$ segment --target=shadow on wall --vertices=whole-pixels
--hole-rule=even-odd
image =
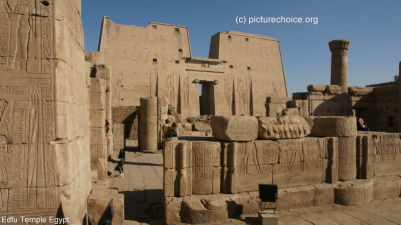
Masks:
[[[152,189],[150,190],[123,191],[119,193],[124,194],[124,208],[125,220],[133,220],[142,223],[148,223],[152,221],[162,219],[163,217],[163,200],[164,198],[162,189]]]
[[[314,116],[351,116],[352,114],[352,102],[351,97],[348,93],[344,93],[335,96],[328,99],[310,99],[311,103],[310,106],[311,114]]]

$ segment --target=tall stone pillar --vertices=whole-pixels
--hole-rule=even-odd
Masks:
[[[140,98],[140,119],[139,121],[140,125],[139,136],[139,149],[142,151],[146,150],[151,151],[157,151],[158,135],[158,127],[157,129],[158,123],[158,102],[157,97],[149,97],[145,98]]]
[[[398,91],[399,93],[398,108],[400,108],[401,106],[401,97],[400,99],[401,95],[401,60],[399,63],[399,67],[398,82],[398,86],[399,84],[398,89],[399,87]],[[401,115],[398,114],[397,119],[397,132],[401,132]]]
[[[331,64],[331,85],[337,85],[341,86],[341,93],[347,93],[348,91],[348,57],[347,52],[349,47],[350,41],[348,40],[334,40],[330,42],[329,41],[329,46],[331,53],[332,51]]]

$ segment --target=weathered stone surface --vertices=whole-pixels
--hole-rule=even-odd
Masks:
[[[353,86],[349,86],[348,89],[349,94],[353,96],[363,96],[373,93],[374,88],[372,87],[363,87]]]
[[[284,115],[291,116],[295,116],[299,115],[299,113],[298,108],[287,108],[283,110],[282,114]]]
[[[375,200],[379,200],[395,198],[399,197],[401,188],[400,183],[400,177],[398,176],[383,176],[379,177],[375,177],[373,180],[373,199]]]
[[[292,95],[292,99],[297,100],[306,100],[308,92],[294,92]]]
[[[112,157],[117,160],[118,159],[118,155],[121,149],[125,149],[125,134],[124,130],[125,125],[123,124],[114,124],[112,125],[113,139],[113,152]]]
[[[211,124],[200,122],[194,122],[193,125],[193,130],[196,131],[211,131],[212,129],[210,125]]]
[[[313,205],[316,206],[325,205],[334,203],[335,198],[334,194],[334,190],[333,185],[329,184],[319,184],[314,186],[314,194]]]
[[[278,225],[279,223],[278,224],[279,219],[277,214],[272,214],[270,213],[262,214],[260,212],[258,216],[260,224],[265,225]]]
[[[112,119],[113,123],[122,124],[122,122],[125,126],[125,132],[127,136],[126,138],[132,140],[138,140],[138,133],[139,119],[140,107],[138,106],[115,106],[117,107],[112,107]]]
[[[279,189],[278,193],[277,208],[280,209],[292,209],[297,208],[308,207],[313,206],[314,200],[314,187],[312,186],[306,186],[302,187],[296,187],[283,189]]]
[[[83,50],[83,35],[80,17],[81,11],[80,1],[46,1],[22,0],[14,1],[1,1],[0,12],[0,47],[0,134],[7,138],[2,140],[0,155],[1,166],[0,171],[1,201],[7,200],[7,208],[1,213],[5,215],[22,216],[36,218],[40,216],[55,216],[61,202],[66,216],[72,221],[81,221],[87,211],[86,200],[91,188],[90,175],[89,126],[88,93]],[[57,145],[65,145],[61,148],[70,150],[59,155]],[[62,174],[62,168],[69,168],[67,172]],[[7,192],[2,191],[5,187]]]
[[[338,180],[344,181],[348,180],[352,180],[356,179],[357,174],[356,155],[356,138],[355,136],[351,136],[349,137],[338,137]]]
[[[193,123],[179,123],[177,124],[179,131],[192,131],[192,129]],[[211,131],[211,128],[209,124],[210,129]]]
[[[98,224],[99,220],[103,214],[110,201],[113,200],[114,215],[112,220],[113,224],[121,225],[124,220],[124,195],[118,193],[118,190],[114,189],[94,189],[88,199],[88,217],[91,224]]]
[[[142,151],[146,150],[155,151],[157,150],[158,136],[158,116],[157,97],[149,97],[140,99],[141,104],[140,111],[141,109],[140,116],[140,123],[139,128],[140,126],[139,139],[139,149]]]
[[[348,49],[351,41],[344,39],[341,40],[334,40],[329,42],[329,46],[331,53],[332,51],[331,62],[331,85],[337,85],[341,86],[341,93],[346,93],[348,90]]]
[[[314,84],[310,84],[309,86],[308,84],[307,90],[310,92],[324,92],[326,90],[326,86],[328,85],[320,85]]]
[[[310,132],[310,128],[308,123],[303,117],[297,116],[284,116],[280,117],[258,117],[258,138],[263,139],[284,139],[301,138],[307,136]]]
[[[312,123],[311,135],[314,136],[335,137],[340,136],[344,137],[353,136],[357,136],[356,122],[356,118],[354,117],[324,116],[317,117],[312,117]]]
[[[213,132],[214,137],[219,140],[232,141],[247,141],[256,140],[258,133],[258,122],[256,117],[246,116],[214,116],[211,120],[211,125]]]
[[[334,185],[335,199],[335,203],[347,206],[367,204],[373,201],[373,180],[360,180],[356,181],[352,181],[340,182]]]
[[[287,105],[288,102],[291,101],[291,98],[285,97],[275,97],[271,96],[266,98],[266,116],[271,117],[275,117],[281,114],[284,109],[286,109]]]
[[[359,132],[358,134],[356,143],[357,165],[357,178],[360,179],[369,179],[374,177],[374,156],[375,152],[374,143],[371,135],[359,135]]]
[[[209,223],[214,222],[223,221],[228,217],[227,206],[226,202],[222,199],[216,198],[192,198],[190,199],[184,199],[182,203],[182,207],[180,215],[181,215],[181,222],[194,224],[201,223]]]
[[[375,176],[383,176],[396,175],[401,176],[401,166],[399,162],[401,161],[401,139],[399,133],[372,133],[372,139],[369,143],[369,147],[372,148],[374,160],[374,164],[373,168]]]
[[[6,136],[4,135],[0,135],[0,145],[7,144],[8,144],[8,141]]]
[[[113,107],[120,106],[139,105],[140,97],[153,96],[165,96],[170,104],[185,118],[189,116],[233,114],[239,114],[265,116],[265,99],[270,96],[287,97],[286,88],[279,44],[278,40],[269,37],[230,31],[217,33],[211,39],[210,58],[197,58],[191,56],[191,52],[187,27],[156,23],[151,23],[145,27],[120,25],[113,23],[109,17],[105,17],[103,21],[98,55],[90,54],[86,58],[98,58],[98,62],[110,66],[115,74],[112,78]],[[241,67],[252,71],[251,76],[245,77],[240,73]],[[258,58],[259,62],[240,57],[245,51],[248,58]],[[259,71],[260,66],[268,66],[272,70]],[[199,84],[202,84],[202,91],[203,95],[199,98]],[[142,74],[147,74],[148,79],[143,79]],[[231,48],[232,43],[239,48]],[[133,37],[128,40],[124,37]],[[144,50],[147,54],[141,54]],[[261,53],[259,49],[264,49]]]
[[[165,200],[165,221],[167,225],[173,225],[178,223],[181,222],[181,216],[180,214],[182,202],[183,198],[170,197],[166,197]]]
[[[342,93],[342,91],[341,86],[337,85],[327,85],[325,91],[327,93],[331,95],[338,95]]]

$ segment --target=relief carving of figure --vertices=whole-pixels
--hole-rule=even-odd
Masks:
[[[117,107],[118,105],[119,107],[122,100],[122,94],[125,92],[131,92],[133,91],[126,88],[125,89],[123,85],[124,81],[124,75],[122,70],[119,74],[119,77],[117,81],[117,84],[112,87],[113,92],[112,95],[112,101],[113,103],[117,103]]]
[[[7,13],[10,17],[11,23],[11,28],[13,28],[10,32],[10,52],[9,54],[10,58],[10,62],[9,64],[11,69],[19,71],[26,71],[28,58],[28,45],[32,35],[31,27],[33,22],[31,16],[33,8],[32,5],[31,0],[7,0],[2,2],[3,6]]]
[[[238,91],[239,101],[239,106],[240,112],[247,112],[246,107],[247,109],[248,101],[248,87],[242,83],[244,82],[239,78],[238,77],[237,93]]]
[[[167,97],[169,101],[173,106],[175,105],[174,98],[174,84],[173,75],[168,75],[165,84],[165,92]]]
[[[188,108],[189,102],[189,80],[187,76],[184,80],[183,91],[184,104],[183,105],[184,108]]]
[[[224,92],[225,98],[227,102],[227,103],[230,107],[231,109],[232,99],[232,88],[229,81],[229,78],[225,78],[224,81]]]

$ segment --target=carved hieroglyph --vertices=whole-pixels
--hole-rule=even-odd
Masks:
[[[56,170],[55,148],[50,144],[55,138],[55,126],[54,82],[52,66],[49,59],[54,57],[53,44],[53,21],[49,15],[53,15],[53,6],[48,6],[29,0],[4,0],[0,4],[0,135],[6,138],[7,145],[1,145],[0,156],[1,163],[0,172],[0,188],[9,189],[7,193],[2,191],[2,199],[7,198],[8,210],[16,215],[34,215],[34,212],[54,212],[59,203],[59,182]],[[39,17],[33,15],[44,15]]]
[[[82,29],[80,19],[80,1],[68,0],[64,1],[4,0],[0,2],[0,133],[2,141],[0,148],[0,176],[1,202],[0,211],[4,212],[4,198],[7,202],[6,215],[33,217],[44,216],[55,216],[61,200],[66,217],[81,222],[86,212],[86,200],[91,187],[90,178],[88,94],[85,77]],[[73,204],[74,210],[70,210]]]

